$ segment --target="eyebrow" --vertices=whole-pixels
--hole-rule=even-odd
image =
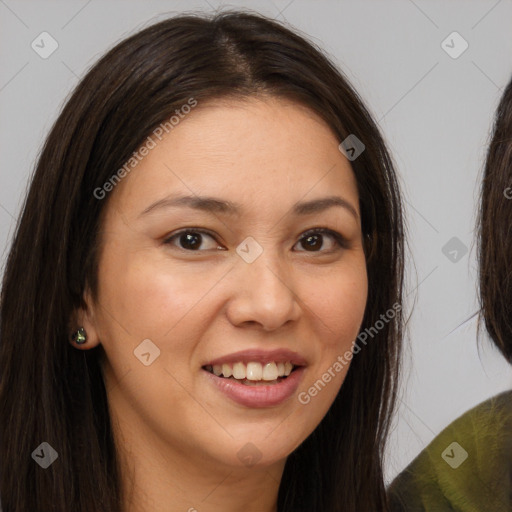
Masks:
[[[176,207],[186,207],[207,212],[238,216],[243,209],[240,204],[218,198],[207,196],[171,196],[157,201],[146,208],[138,215],[140,217],[163,208]],[[330,196],[322,198],[316,199],[304,202],[298,202],[293,205],[292,212],[296,215],[307,215],[315,213],[319,213],[333,207],[340,207],[345,209],[358,221],[359,216],[355,208],[346,200],[338,196]]]

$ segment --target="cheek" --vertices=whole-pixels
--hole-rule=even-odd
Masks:
[[[321,338],[323,350],[330,351],[335,349],[340,350],[350,345],[358,334],[363,318],[366,305],[368,290],[366,268],[364,262],[344,272],[334,272],[322,282],[315,285],[316,292],[304,294],[310,298],[305,300],[318,320],[318,330],[324,334]]]
[[[133,338],[152,338],[159,339],[172,330],[179,327],[181,320],[189,314],[200,301],[208,290],[204,280],[196,273],[191,273],[163,258],[146,256],[143,251],[137,254],[118,253],[110,254],[103,267],[103,276],[105,304],[112,312],[112,316]]]
[[[365,311],[368,291],[366,268],[364,257],[351,266],[345,266],[341,271],[331,273],[329,277],[317,283],[316,292],[311,294],[307,304],[313,313],[317,343],[314,353],[314,361],[298,395],[298,401],[310,411],[306,427],[313,430],[332,404],[342,385],[351,364],[353,343],[359,332]]]
[[[365,262],[362,258],[353,265],[344,267],[317,282],[306,303],[312,313],[310,316],[315,323],[312,328],[316,342],[313,358],[313,362],[306,375],[304,382],[297,395],[297,402],[304,408],[298,421],[302,421],[303,432],[312,432],[330,408],[342,385],[352,361],[352,343],[356,339],[363,319],[367,298],[367,278]],[[308,413],[304,414],[305,409]]]

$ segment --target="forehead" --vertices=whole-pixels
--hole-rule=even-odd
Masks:
[[[246,99],[211,101],[198,105],[186,115],[160,140],[154,138],[155,146],[119,184],[114,192],[113,202],[124,210],[143,209],[149,202],[175,192],[223,197],[260,210],[279,203],[296,202],[309,194],[316,195],[335,191],[342,192],[357,204],[357,188],[350,164],[338,149],[339,142],[329,126],[315,113],[303,106],[290,101],[272,97],[253,97]]]

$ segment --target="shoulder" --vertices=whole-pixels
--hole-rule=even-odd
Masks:
[[[512,391],[508,391],[492,398],[476,406],[457,419],[442,431],[395,480],[389,488],[392,511],[418,512],[459,510],[463,512],[473,510],[511,511],[512,501],[512,489],[510,477],[512,469]]]

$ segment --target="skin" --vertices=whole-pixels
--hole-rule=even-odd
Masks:
[[[78,312],[76,320],[88,333],[87,343],[77,348],[85,350],[101,344],[105,350],[104,376],[121,463],[126,512],[222,511],[276,512],[279,483],[287,456],[314,430],[328,410],[340,388],[348,368],[342,369],[306,406],[299,402],[298,393],[307,391],[351,346],[360,329],[367,298],[367,276],[362,240],[356,182],[349,162],[338,149],[339,142],[324,122],[308,109],[283,99],[254,97],[247,100],[228,100],[200,104],[161,141],[111,193],[103,222],[99,268],[99,298],[95,304],[86,292],[87,309]],[[269,350],[283,347],[300,353],[308,362],[296,394],[276,407],[251,408],[237,404],[214,387],[201,368],[209,360],[248,348]],[[180,207],[156,208],[144,215],[139,215],[152,203],[173,194],[215,196],[242,205],[240,216]],[[334,195],[343,198],[354,210],[337,206],[306,215],[294,215],[293,204]],[[182,228],[209,229],[215,237],[203,236],[197,250],[181,249],[179,237],[166,244],[165,239]],[[317,226],[335,230],[346,239],[345,247],[339,247],[332,235],[321,235],[310,251],[302,233]],[[253,263],[246,263],[236,252],[237,246],[250,235],[264,250]],[[147,367],[134,356],[134,349],[147,338],[160,349],[160,355]],[[250,441],[257,449],[262,458],[250,468],[241,462],[236,453]]]

